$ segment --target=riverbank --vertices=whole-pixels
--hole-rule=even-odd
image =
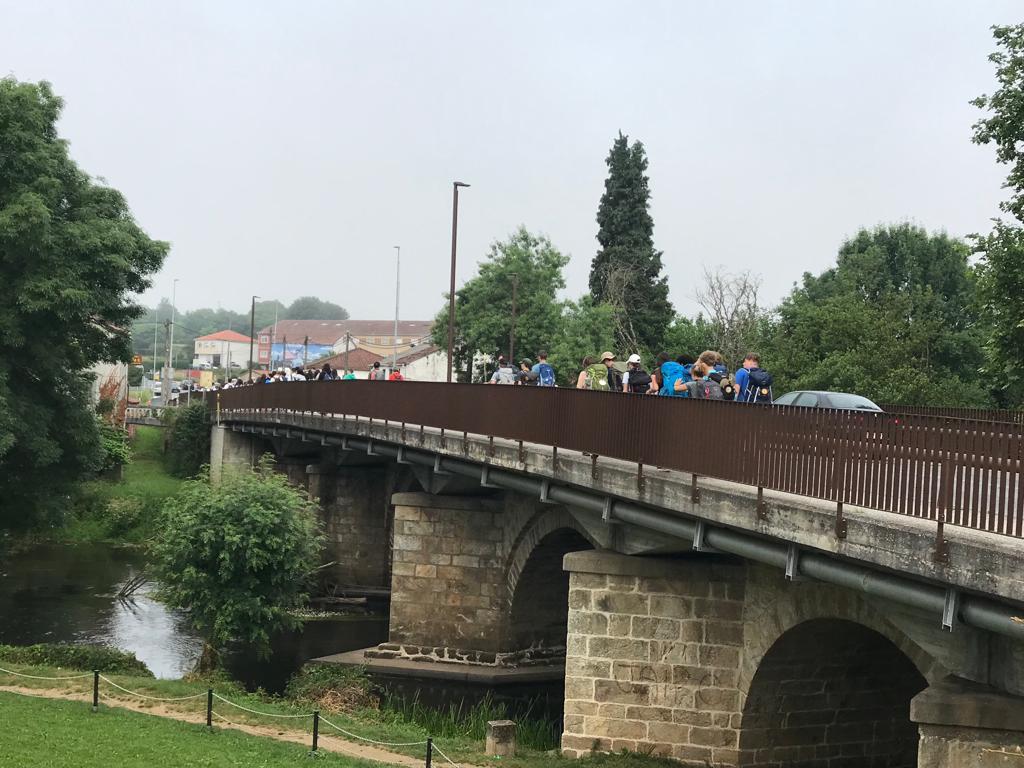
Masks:
[[[291,698],[247,693],[236,683],[220,679],[188,681],[155,679],[138,675],[103,675],[100,690],[105,707],[126,707],[193,722],[205,722],[207,688],[213,687],[218,696],[215,700],[215,721],[224,718],[239,726],[266,729],[274,736],[304,744],[309,740],[312,709],[317,707],[326,721],[321,724],[321,733],[353,745],[382,742],[393,746],[383,747],[400,763],[424,757],[423,741],[435,734],[395,713],[364,706],[347,709],[340,697],[336,707],[324,696],[316,704]],[[87,671],[6,664],[0,665],[13,672],[48,678],[69,678],[77,674],[85,677],[57,680],[27,678],[0,672],[0,688],[72,699],[76,708],[73,720],[77,721],[80,711],[88,718],[93,676]],[[569,764],[554,750],[540,751],[522,747],[515,758],[492,758],[485,755],[483,740],[455,733],[435,740],[439,748],[456,764],[488,765],[498,762],[511,768],[565,768]],[[665,768],[675,763],[628,752],[615,755],[597,755],[587,759],[587,768]],[[56,702],[46,701],[41,712],[35,703],[25,704],[25,711],[58,728],[63,715],[47,713],[46,706]],[[93,749],[82,736],[67,741],[48,735],[43,740],[66,747],[76,746],[93,754]],[[254,760],[244,764],[283,765],[291,763]],[[53,765],[53,750],[48,750],[50,762],[24,763],[29,766]],[[0,707],[2,722],[19,722]],[[197,760],[194,765],[243,765],[239,763],[203,762]],[[90,766],[94,763],[79,763],[69,758],[67,764]],[[18,701],[3,705],[20,711]],[[120,763],[107,761],[101,765],[117,768]],[[439,765],[448,765],[434,755]],[[165,744],[165,750],[176,749],[171,745]],[[177,765],[188,766],[188,762],[178,761]],[[5,748],[7,739],[0,739]]]
[[[4,732],[0,739],[0,763],[25,768],[53,768],[59,766],[79,768],[133,768],[166,764],[171,755],[175,766],[202,766],[206,768],[240,768],[244,766],[288,766],[308,763],[309,746],[226,728],[207,730],[201,723],[156,716],[105,705],[93,714],[84,694],[77,700],[64,700],[0,691],[0,722],[4,722]],[[369,768],[379,764],[324,750],[318,764],[335,768]]]
[[[85,483],[65,520],[65,525],[50,531],[43,537],[48,541],[62,543],[83,543],[106,542],[121,544],[140,544],[151,536],[165,500],[179,491],[184,481],[169,474],[165,468],[163,450],[163,430],[158,427],[143,427],[138,427],[131,444],[132,460],[123,467],[121,479],[98,478]]]

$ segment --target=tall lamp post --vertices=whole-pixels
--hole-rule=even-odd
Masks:
[[[253,379],[253,351],[254,333],[255,303],[256,299],[261,297],[254,295],[252,296],[250,326],[250,337],[248,369],[248,381],[251,383]]]
[[[449,303],[449,310],[447,364],[447,382],[452,383],[453,350],[454,340],[455,305],[456,248],[457,244],[457,228],[459,187],[467,187],[471,185],[454,180],[453,187],[452,246],[450,280]]]
[[[509,351],[510,364],[516,369],[515,354],[514,356],[517,300],[518,274],[514,272],[510,274],[512,281],[512,304],[510,334]]]
[[[399,315],[399,298],[400,276],[400,246],[393,246],[396,251],[396,298],[395,309],[394,332],[392,342],[394,346],[393,351],[392,371],[394,372],[397,368],[397,357],[398,355],[397,346]]]
[[[169,331],[169,338],[167,360],[167,367],[171,368],[173,364],[173,341],[175,317],[176,313],[175,307],[176,303],[176,285],[179,279],[175,278],[173,281],[172,290],[172,304],[171,321]]]

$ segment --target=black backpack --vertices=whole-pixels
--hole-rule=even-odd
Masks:
[[[643,394],[647,392],[650,386],[651,380],[650,374],[641,368],[629,370],[628,388],[630,393]]]
[[[747,403],[758,403],[771,404],[773,401],[773,396],[772,389],[773,379],[770,373],[759,368],[753,368],[748,370],[748,379],[744,394],[743,401]]]

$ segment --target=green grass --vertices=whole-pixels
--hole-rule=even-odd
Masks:
[[[124,467],[122,480],[118,481],[99,479],[85,483],[64,528],[57,530],[53,538],[62,541],[81,543],[100,541],[113,541],[119,543],[138,543],[148,538],[165,499],[177,493],[184,481],[169,474],[163,465],[163,428],[139,426],[131,444],[133,459]]]
[[[409,720],[416,713],[369,709],[343,713],[321,706],[321,713],[332,722],[364,737],[387,742],[420,741],[431,735],[444,752],[461,765],[500,765],[511,768],[672,768],[678,764],[668,760],[634,753],[596,754],[586,758],[586,763],[568,762],[554,750],[543,751],[532,748],[521,739],[519,754],[513,758],[492,758],[485,755],[483,739],[469,733],[464,720],[461,725],[441,722],[418,724]],[[245,692],[239,684],[221,677],[192,680],[162,680],[149,677],[110,674],[106,676],[125,688],[152,696],[179,697],[204,692],[209,687],[234,702],[262,712],[278,714],[309,713],[314,707],[309,700],[297,700]],[[22,731],[19,721],[9,715],[0,700],[0,724],[7,727],[0,734],[0,768],[11,766],[65,766],[78,768],[165,765],[167,755],[189,754],[165,743],[163,761],[142,756],[133,762],[84,762],[82,758],[94,755],[90,750],[67,762],[52,762],[53,753],[68,741],[55,730],[35,736],[34,749],[47,751],[39,762],[4,762],[8,756],[6,731]],[[91,691],[91,678],[71,681],[50,682],[18,678],[0,673],[0,685],[15,685],[31,688],[49,688],[81,694]],[[252,715],[218,702],[214,709],[235,722],[292,728],[290,721]],[[196,753],[195,762],[175,761],[173,766],[276,766],[290,763],[253,760],[248,763],[214,762],[214,755]],[[65,668],[29,667],[7,663],[2,666],[24,673],[46,676],[72,675],[76,671]],[[175,711],[205,713],[205,697],[189,701],[165,705]],[[103,695],[139,704],[139,700],[101,683]],[[326,681],[326,675],[312,676],[303,690],[306,695],[314,694],[316,684]],[[199,726],[181,725],[182,732],[199,733],[201,738],[213,738]],[[422,755],[422,747],[394,748],[399,753],[417,757]],[[120,739],[136,747],[140,741],[132,733]],[[44,699],[40,706],[47,707],[65,703]],[[82,709],[89,715],[88,706],[71,702],[70,707]],[[341,737],[324,724],[321,733]],[[434,732],[434,726],[446,732]],[[215,734],[217,739],[229,734]],[[441,720],[451,715],[440,715]]]
[[[0,755],[0,765],[21,768],[133,768],[139,766],[173,766],[185,768],[266,768],[309,764],[308,747],[252,736],[235,731],[215,729],[212,733],[203,726],[103,706],[94,714],[85,703],[46,699],[39,699],[0,692],[0,721],[4,725]],[[317,765],[370,768],[373,764],[334,754],[322,753]]]

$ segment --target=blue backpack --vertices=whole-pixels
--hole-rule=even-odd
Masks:
[[[773,394],[772,390],[773,378],[770,373],[759,368],[755,367],[748,370],[748,377],[745,391],[743,394],[743,402],[750,403],[762,403],[771,404],[773,401]]]
[[[688,367],[676,362],[669,361],[662,364],[661,368],[662,384],[658,394],[662,396],[679,397],[685,397],[687,393],[685,389],[681,392],[676,392],[674,388],[675,381],[689,377]]]
[[[538,366],[538,386],[549,387],[555,386],[555,373],[551,365],[547,363],[540,363]]]

